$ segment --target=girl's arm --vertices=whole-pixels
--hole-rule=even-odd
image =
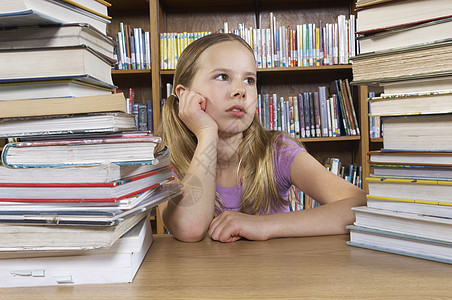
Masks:
[[[320,207],[295,212],[281,213],[264,216],[253,216],[229,211],[223,213],[212,221],[209,233],[213,239],[224,241],[233,241],[242,237],[254,240],[265,240],[271,238],[338,234],[347,233],[345,226],[353,223],[355,216],[350,207],[366,205],[366,200],[364,191],[329,171],[307,152],[303,151],[298,154],[291,167],[291,177],[293,184],[322,204]]]
[[[159,205],[159,209],[164,223],[166,227],[177,239],[190,242],[201,240],[205,235],[214,214],[214,210],[216,191],[216,175],[218,132],[216,123],[204,112],[205,106],[205,99],[197,93],[183,90],[179,92],[179,116],[191,131],[196,135],[198,142],[194,155],[186,174],[182,181],[183,187],[181,196]]]

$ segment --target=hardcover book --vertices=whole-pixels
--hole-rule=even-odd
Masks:
[[[164,182],[152,185],[144,197],[140,197],[141,201],[128,208],[97,206],[88,207],[88,206],[77,207],[77,204],[71,207],[53,206],[55,207],[47,206],[11,205],[0,205],[0,223],[23,224],[27,224],[32,226],[37,224],[48,225],[82,225],[105,226],[113,226],[137,214],[147,211],[161,203],[166,201],[181,194],[181,185],[177,184],[169,184]]]
[[[435,115],[417,115],[405,116],[381,117],[383,132],[383,148],[392,150],[415,151],[443,151],[450,152],[452,143],[452,132],[450,129],[452,125],[452,114],[439,114]]]
[[[52,24],[81,23],[87,23],[101,32],[105,34],[107,26],[110,22],[110,17],[93,13],[88,7],[81,5],[74,5],[75,1],[41,0],[0,0],[0,27],[9,27],[29,25]]]
[[[418,258],[445,263],[452,264],[452,243],[430,238],[421,237],[414,235],[396,233],[389,231],[379,230],[358,226],[350,225],[345,228],[350,229],[350,241],[346,244],[353,246],[374,250],[396,254]]]
[[[115,202],[135,194],[143,192],[159,186],[163,182],[169,180],[172,176],[171,167],[166,167],[117,181],[102,183],[14,183],[12,182],[0,183],[0,202],[4,201],[19,202]]]
[[[11,82],[14,81],[31,81],[40,80],[76,78],[79,77],[82,81],[85,76],[91,77],[108,84],[113,85],[111,74],[111,68],[115,61],[102,55],[88,47],[83,45],[79,46],[55,47],[41,48],[0,50],[0,66],[2,70],[0,74],[0,80]]]
[[[136,225],[115,242],[109,249],[101,249],[74,251],[31,252],[8,252],[0,254],[0,287],[61,286],[85,284],[104,284],[132,282],[153,241],[152,231],[149,218],[144,218]]]
[[[43,135],[52,136],[68,134],[77,134],[112,133],[120,131],[131,131],[136,130],[134,119],[132,115],[124,113],[94,113],[92,114],[58,115],[48,116],[8,118],[0,119],[0,138],[11,137],[41,136]]]
[[[415,178],[404,178],[382,177],[373,176],[366,178],[368,185],[370,195],[374,196],[416,200],[440,203],[452,203],[451,195],[452,187],[452,180],[446,180],[425,179]]]
[[[385,149],[370,151],[368,153],[368,159],[369,163],[374,164],[397,164],[420,165],[431,166],[440,165],[452,167],[452,151],[442,151],[438,152],[432,151],[392,151]]]
[[[419,93],[396,94],[386,95],[384,94],[379,97],[368,98],[368,102],[371,110],[370,116],[388,116],[407,115],[430,114],[452,113],[452,89],[448,90]]]
[[[452,29],[452,18],[446,18],[411,26],[403,26],[374,34],[368,34],[357,38],[361,54],[367,53],[378,52],[396,48],[402,48],[448,40],[451,36],[450,33]]]
[[[452,203],[440,203],[436,201],[431,201],[408,199],[404,199],[388,197],[382,197],[370,195],[367,195],[367,206],[371,208],[392,211],[396,211],[416,214],[447,218],[452,219]]]
[[[150,213],[146,211],[123,220],[112,226],[105,226],[101,225],[97,226],[89,225],[72,226],[66,225],[30,225],[10,224],[0,223],[0,236],[3,241],[0,247],[0,252],[10,252],[15,251],[22,252],[41,251],[39,252],[55,251],[85,250],[107,248],[111,247],[122,235],[128,231]]]
[[[9,100],[21,100],[23,104],[23,100],[42,100],[31,103],[26,104],[37,104],[45,106],[46,102],[43,98],[66,98],[83,97],[103,95],[107,95],[114,92],[115,86],[99,81],[95,84],[87,83],[82,80],[74,79],[62,79],[60,80],[49,80],[27,81],[16,81],[10,82],[6,81],[0,82],[0,105],[7,105],[2,101]],[[23,112],[19,115],[24,116],[27,114]],[[13,117],[10,115],[5,115],[5,117]],[[7,103],[8,106],[13,104],[11,103]],[[5,111],[2,108],[0,111]]]
[[[90,165],[57,167],[27,168],[16,168],[0,166],[0,182],[31,183],[101,183],[117,181],[123,178],[139,175],[160,168],[165,167],[170,165],[170,153],[168,147],[154,154],[154,159],[147,161],[131,161],[119,163],[99,163]]]
[[[360,54],[350,59],[353,61],[353,82],[356,84],[382,82],[390,82],[402,80],[407,80],[449,75],[452,68],[452,39],[445,41],[434,43],[384,51],[366,54]]]
[[[55,47],[85,46],[108,58],[113,59],[113,52],[116,42],[110,37],[99,31],[89,24],[83,23],[72,23],[68,24],[55,24],[21,27],[12,27],[2,30],[0,37],[0,49],[4,50],[21,49],[29,49]]]
[[[401,26],[407,26],[417,24],[451,16],[452,3],[447,0],[405,0],[403,1],[394,0],[390,1],[374,1],[372,5],[358,5],[356,9],[357,21],[357,33],[367,33],[388,30]]]
[[[127,102],[122,93],[112,94],[104,90],[102,95],[80,97],[32,99],[16,100],[0,101],[0,118],[32,117],[39,116],[71,115],[89,113],[118,112],[127,112]],[[3,85],[0,84],[0,97],[4,96],[2,89]],[[47,83],[43,83],[43,88],[48,92]],[[37,95],[36,91],[30,90],[33,95]],[[18,84],[18,89],[22,86]],[[24,89],[23,92],[24,94],[26,89]]]
[[[415,236],[433,239],[442,241],[452,243],[452,219],[444,218],[394,211],[370,208],[365,206],[361,206],[352,208],[356,216],[355,226],[357,226],[403,234],[407,234]]]

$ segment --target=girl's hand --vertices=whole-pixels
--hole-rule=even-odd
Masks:
[[[215,121],[205,112],[207,103],[206,98],[196,92],[186,89],[181,91],[179,99],[179,116],[186,126],[199,138],[203,132],[215,132],[217,135],[218,127]]]
[[[232,242],[244,238],[251,240],[266,240],[270,237],[266,234],[265,226],[268,226],[268,222],[264,216],[260,216],[250,215],[238,212],[226,210],[217,217],[212,220],[208,232],[212,239],[224,242]]]

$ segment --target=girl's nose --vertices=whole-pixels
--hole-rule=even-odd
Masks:
[[[244,99],[246,95],[246,90],[244,86],[244,83],[240,81],[234,83],[231,95],[231,97],[236,98],[238,97]]]

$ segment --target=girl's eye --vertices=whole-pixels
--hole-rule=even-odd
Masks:
[[[225,80],[229,79],[228,78],[226,74],[220,74],[221,75],[217,75],[215,78],[215,79],[224,81]]]
[[[245,83],[249,85],[254,85],[256,80],[254,79],[256,78],[250,77],[249,77],[245,79]]]

